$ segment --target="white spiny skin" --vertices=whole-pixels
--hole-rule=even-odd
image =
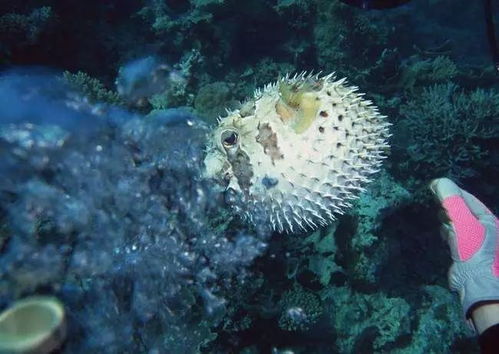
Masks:
[[[254,98],[237,110],[229,112],[226,118],[221,119],[210,140],[205,161],[206,176],[217,180],[244,201],[244,215],[252,221],[254,210],[264,210],[267,220],[275,231],[290,233],[311,230],[328,224],[335,219],[335,214],[342,214],[351,204],[351,200],[357,198],[372,175],[377,172],[388,150],[389,124],[371,103],[356,92],[357,88],[345,85],[345,79],[335,81],[332,74],[322,77],[304,74],[286,77],[255,92]]]

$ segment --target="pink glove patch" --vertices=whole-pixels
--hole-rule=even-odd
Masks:
[[[447,214],[451,221],[456,235],[456,244],[459,257],[461,261],[468,261],[480,248],[485,238],[485,228],[470,211],[462,197],[457,195],[454,195],[443,200],[442,204],[446,210]],[[496,254],[497,270],[499,273],[499,261]]]

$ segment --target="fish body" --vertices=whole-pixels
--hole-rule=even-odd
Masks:
[[[322,76],[303,73],[293,77],[287,76],[256,91],[253,98],[220,120],[210,137],[205,160],[205,175],[218,181],[234,199],[240,200],[241,214],[254,222],[261,222],[260,213],[275,231],[290,233],[314,229],[335,220],[335,215],[343,213],[364,188],[371,176],[378,171],[388,149],[389,125],[385,117],[353,87],[345,84],[345,79],[335,80],[333,75]]]

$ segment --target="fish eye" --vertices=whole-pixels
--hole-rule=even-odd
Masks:
[[[238,140],[238,133],[232,130],[225,130],[221,135],[221,141],[223,146],[226,147],[231,147],[237,144]]]

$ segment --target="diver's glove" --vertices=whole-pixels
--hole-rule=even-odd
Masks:
[[[465,317],[469,318],[471,308],[481,302],[495,301],[499,302],[499,220],[476,197],[461,189],[452,180],[445,178],[435,179],[429,187],[437,197],[445,210],[448,221],[442,225],[442,233],[447,238],[451,251],[453,262],[448,275],[450,288],[459,293]]]

